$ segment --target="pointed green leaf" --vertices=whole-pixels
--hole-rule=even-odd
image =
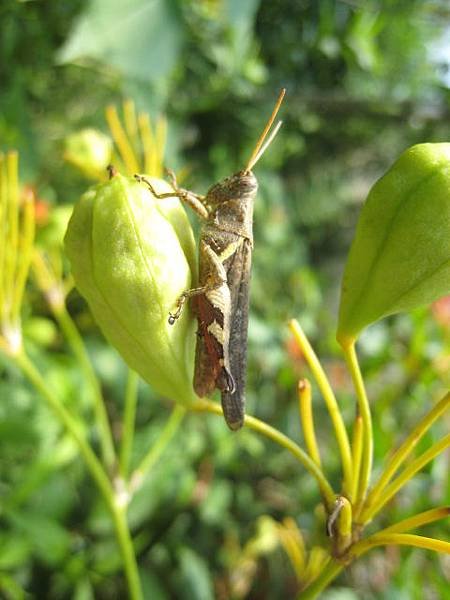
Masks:
[[[373,187],[362,210],[343,278],[337,337],[339,342],[345,346],[353,342],[363,328],[385,316],[427,304],[450,292],[450,143],[416,145],[404,152],[391,168]]]

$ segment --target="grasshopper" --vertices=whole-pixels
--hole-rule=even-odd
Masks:
[[[244,169],[213,185],[204,196],[178,187],[174,174],[169,170],[173,192],[158,194],[145,176],[135,175],[136,179],[145,183],[156,198],[177,197],[188,204],[203,220],[199,250],[199,286],[184,292],[177,301],[176,310],[169,315],[169,323],[173,325],[179,317],[187,300],[191,298],[191,307],[198,320],[197,342],[193,385],[198,397],[205,397],[216,388],[220,390],[224,417],[230,429],[236,430],[243,426],[245,414],[245,389],[249,298],[249,288],[253,242],[252,224],[253,220],[253,207],[258,185],[252,170],[277,133],[283,122],[279,121],[267,139],[285,94],[282,88],[272,113]]]

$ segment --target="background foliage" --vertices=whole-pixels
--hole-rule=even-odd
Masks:
[[[249,349],[248,409],[292,436],[300,437],[295,396],[296,378],[308,373],[287,334],[285,321],[297,315],[326,364],[348,418],[354,409],[351,387],[334,339],[338,287],[359,207],[371,185],[403,149],[417,142],[448,141],[450,13],[445,0],[287,2],[220,0],[76,0],[69,2],[4,0],[0,8],[0,148],[20,150],[22,180],[36,188],[42,211],[41,243],[48,247],[61,244],[66,206],[73,204],[90,183],[63,160],[64,138],[86,126],[106,131],[104,107],[132,96],[140,109],[168,116],[169,130],[166,164],[185,173],[183,185],[203,193],[212,182],[239,169],[248,156],[281,86],[288,88],[281,132],[257,170],[261,190],[255,208],[255,247]],[[232,588],[236,597],[292,597],[296,588],[295,574],[281,549],[262,548],[249,557],[244,550],[250,539],[262,541],[258,518],[294,516],[312,545],[323,539],[324,531],[314,530],[317,489],[288,456],[246,431],[231,436],[220,420],[190,417],[132,504],[130,515],[148,598],[227,598]],[[18,599],[22,589],[39,598],[62,598],[123,597],[120,563],[105,512],[68,438],[14,368],[1,364],[0,397],[0,590]],[[376,461],[386,454],[449,384],[450,307],[445,299],[434,306],[376,324],[362,337],[360,348],[374,413]],[[450,578],[449,560],[423,552],[390,548],[372,552],[339,581],[346,598],[443,597]],[[25,327],[30,352],[67,407],[88,407],[88,392],[75,363],[37,290],[30,286]],[[102,383],[113,425],[119,422],[126,370],[115,352],[105,344],[80,297],[72,291],[69,307],[84,335]],[[386,524],[450,499],[447,459],[443,455],[412,482],[386,515]],[[144,385],[140,386],[135,461],[167,418],[167,407]],[[323,407],[317,396],[315,412],[322,453],[331,471],[336,460]],[[429,527],[429,535],[444,537],[449,525],[439,523]],[[423,444],[439,436],[438,426]]]

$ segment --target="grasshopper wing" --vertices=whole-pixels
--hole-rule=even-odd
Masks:
[[[227,267],[228,284],[231,294],[231,309],[229,345],[230,351],[230,371],[235,382],[234,392],[223,391],[221,396],[224,413],[227,422],[231,429],[236,430],[243,425],[245,413],[245,394],[247,351],[249,292],[252,252],[251,241],[245,238],[237,251],[233,254]]]

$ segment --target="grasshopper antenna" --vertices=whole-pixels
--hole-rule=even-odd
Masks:
[[[252,169],[259,160],[278,132],[282,124],[280,119],[266,141],[266,138],[273,124],[281,105],[286,92],[286,88],[282,88],[279,94],[277,101],[270,117],[260,137],[244,170],[244,174],[252,170]]]

